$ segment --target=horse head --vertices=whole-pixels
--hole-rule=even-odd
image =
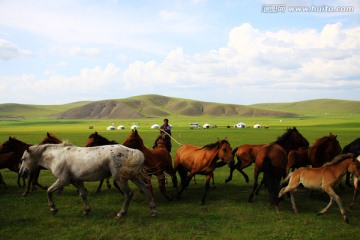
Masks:
[[[228,164],[229,168],[230,167],[234,165],[234,156],[232,152],[232,149],[229,142],[228,142],[226,138],[222,140],[218,140],[217,145],[218,143],[218,157],[224,161],[224,162]]]
[[[328,136],[329,144],[328,148],[326,148],[330,151],[329,152],[333,153],[334,156],[341,154],[342,150],[341,146],[340,145],[338,140],[337,139],[337,135],[335,135],[330,132]]]
[[[130,135],[124,140],[123,145],[130,148],[137,149],[141,149],[145,147],[142,139],[138,133],[139,132],[135,129],[132,129],[132,131]]]
[[[54,135],[49,133],[48,131],[47,134],[43,140],[39,143],[39,145],[46,144],[57,144],[62,143],[62,141]]]
[[[31,145],[21,141],[15,138],[11,137],[9,137],[9,139],[3,143],[1,149],[1,153],[16,152],[22,152],[30,146],[32,146]]]
[[[94,133],[90,135],[85,145],[85,147],[89,147],[100,146],[105,145],[118,144],[117,142],[113,140],[111,141],[104,137],[98,134],[96,130]]]
[[[308,147],[309,145],[309,143],[307,139],[303,137],[301,133],[295,127],[291,128],[288,128],[284,134],[278,138],[276,142],[274,142],[283,146],[285,145],[289,146],[287,148],[288,151],[300,148],[301,147]]]

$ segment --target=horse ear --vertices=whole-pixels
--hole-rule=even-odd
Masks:
[[[94,134],[97,135],[98,135],[97,131],[96,130]]]
[[[48,132],[47,131],[47,136],[50,137],[50,133]]]
[[[31,146],[27,146],[26,151],[30,154],[31,154],[30,147]]]

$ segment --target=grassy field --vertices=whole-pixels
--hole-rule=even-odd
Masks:
[[[345,224],[342,220],[338,207],[335,203],[326,215],[316,216],[317,211],[325,207],[329,199],[326,194],[318,192],[310,196],[309,192],[299,192],[296,196],[300,214],[293,214],[289,199],[281,203],[281,212],[276,212],[268,203],[268,194],[262,190],[251,204],[247,203],[253,180],[253,166],[244,170],[250,176],[250,183],[247,184],[239,173],[235,172],[232,182],[225,184],[224,179],[228,176],[229,170],[226,166],[215,171],[216,186],[209,191],[206,204],[202,207],[199,202],[204,186],[204,176],[197,176],[198,184],[191,183],[182,195],[182,199],[169,202],[163,197],[157,187],[157,182],[153,181],[158,210],[158,216],[152,219],[145,199],[132,184],[135,194],[127,216],[119,221],[114,218],[122,205],[123,197],[114,189],[104,189],[98,194],[93,193],[99,183],[86,183],[89,193],[89,199],[92,211],[88,217],[82,217],[83,203],[72,186],[67,187],[63,193],[53,195],[59,211],[56,216],[52,216],[47,205],[46,192],[39,189],[25,198],[20,195],[24,190],[17,187],[15,174],[5,169],[1,170],[9,189],[0,188],[0,239],[7,239],[191,239],[352,239],[360,234],[360,205],[355,205],[354,209],[348,212],[350,224]],[[189,143],[201,146],[215,141],[226,136],[233,147],[247,143],[268,143],[273,141],[284,132],[285,128],[296,126],[301,133],[312,143],[318,138],[331,133],[338,135],[338,139],[342,147],[360,136],[360,115],[334,115],[315,115],[302,118],[289,118],[285,119],[273,118],[198,117],[171,116],[170,122],[173,126],[173,137],[181,143]],[[159,131],[150,129],[153,123],[161,124],[162,118],[130,120],[76,120],[16,119],[0,121],[0,142],[4,141],[10,136],[14,136],[21,140],[36,145],[49,132],[78,146],[83,146],[89,135],[95,131],[108,138],[121,142],[130,134],[129,127],[134,123],[139,126],[139,133],[150,148]],[[49,186],[56,179],[47,171],[42,171],[39,182]],[[337,190],[346,206],[351,202],[352,189],[346,187],[344,191]],[[208,123],[219,127],[208,129],[189,129],[190,122]],[[116,126],[121,124],[127,128],[122,131],[105,131],[106,127],[112,124]],[[250,127],[245,129],[225,128],[241,121],[247,123]],[[255,123],[269,126],[269,129],[252,129]],[[173,141],[172,157],[179,146]],[[176,195],[169,183],[166,187],[171,194]]]

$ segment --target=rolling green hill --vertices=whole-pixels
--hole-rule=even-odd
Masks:
[[[296,102],[288,103],[269,103],[250,105],[253,107],[263,109],[279,111],[290,112],[302,115],[313,114],[360,114],[360,101],[339,100],[335,99],[318,99],[316,100],[312,100]]]
[[[183,116],[245,116],[261,117],[265,116],[276,117],[289,117],[304,116],[318,114],[360,114],[360,101],[351,101],[331,99],[325,99],[313,100],[289,103],[269,103],[249,105],[223,104],[211,102],[206,102],[180,98],[176,98],[158,95],[143,95],[122,99],[114,99],[98,101],[77,102],[63,105],[33,105],[10,103],[4,104],[0,104],[0,118],[32,118],[30,117],[43,118],[72,119],[113,119],[120,118],[127,119],[170,116],[172,115]]]
[[[198,101],[187,99],[169,97],[158,95],[143,95],[124,99],[107,100],[92,102],[85,105],[70,109],[60,114],[58,118],[61,119],[84,119],[91,118],[95,119],[130,118],[135,118],[154,117],[174,115],[195,116],[271,116],[288,117],[297,116],[294,113],[275,110],[265,110],[242,105],[228,104],[224,104]]]

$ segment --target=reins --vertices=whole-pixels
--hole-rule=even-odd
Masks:
[[[173,140],[180,146],[184,145],[183,144],[179,142],[175,139],[169,134],[165,131],[162,129],[159,130],[161,131],[167,135]]]

